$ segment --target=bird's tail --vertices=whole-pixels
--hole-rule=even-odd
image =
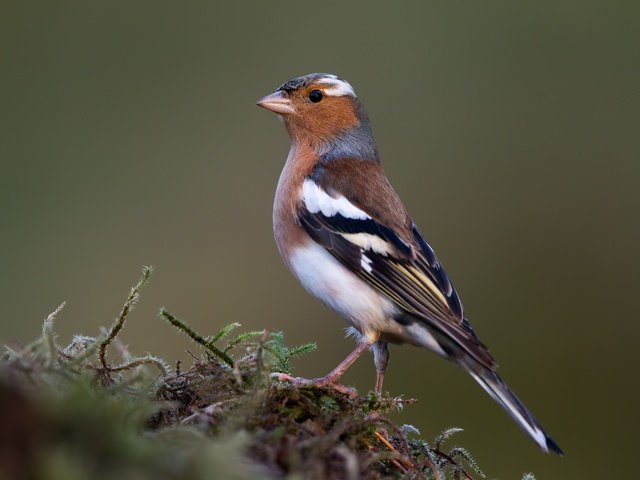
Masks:
[[[562,456],[563,452],[559,446],[544,430],[531,413],[500,377],[497,373],[485,367],[476,364],[474,368],[468,368],[469,372],[473,377],[510,415],[527,434],[547,453],[550,451]]]

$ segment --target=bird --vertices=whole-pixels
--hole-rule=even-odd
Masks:
[[[459,296],[432,248],[425,240],[383,171],[367,113],[352,87],[346,80],[330,73],[313,73],[290,79],[270,94],[258,100],[257,105],[277,114],[282,120],[290,138],[290,149],[276,188],[273,210],[273,226],[276,245],[285,264],[306,290],[340,315],[349,324],[349,330],[357,339],[357,346],[339,365],[324,377],[308,379],[282,373],[275,376],[280,380],[298,384],[329,386],[349,391],[338,382],[347,369],[368,349],[372,350],[376,372],[375,392],[381,395],[384,376],[389,360],[389,344],[408,344],[425,348],[463,368],[515,421],[544,451],[564,455],[561,449],[497,373],[497,364],[487,348],[478,338],[466,316]]]

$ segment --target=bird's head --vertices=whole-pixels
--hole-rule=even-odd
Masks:
[[[377,154],[367,115],[350,84],[334,75],[325,73],[314,73],[295,78],[283,84],[275,92],[260,99],[256,104],[281,116],[290,135],[292,143],[304,142],[312,146],[319,155],[330,156],[343,155],[366,157],[371,160],[377,160]]]

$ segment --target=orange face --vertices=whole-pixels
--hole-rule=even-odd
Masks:
[[[360,125],[360,121],[358,115],[357,100],[349,84],[333,76],[320,75],[307,81],[297,79],[285,84],[272,94],[258,101],[259,105],[281,115],[292,138],[297,141],[307,140],[312,144],[332,139],[344,131]]]

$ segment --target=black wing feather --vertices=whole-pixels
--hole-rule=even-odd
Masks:
[[[484,345],[478,340],[465,317],[461,301],[432,249],[414,225],[412,230],[414,247],[405,241],[391,229],[371,219],[351,219],[339,214],[327,216],[320,212],[311,213],[302,205],[298,218],[301,225],[313,240],[325,247],[336,259],[373,287],[387,296],[406,312],[435,329],[446,342],[452,341],[480,362],[491,369],[495,368],[495,362]],[[393,247],[386,254],[364,249],[346,238],[343,234],[361,234],[374,235]],[[363,255],[367,258],[368,270],[362,267]]]

